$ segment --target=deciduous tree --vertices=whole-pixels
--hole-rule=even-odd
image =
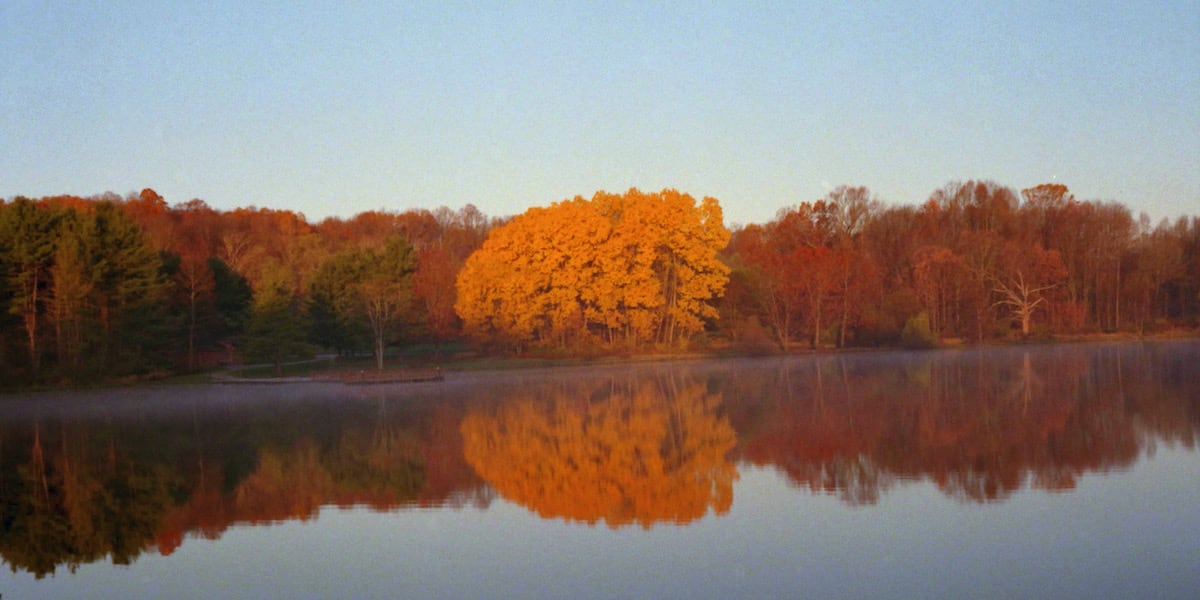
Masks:
[[[492,231],[482,247],[468,259],[457,280],[458,294],[456,308],[468,331],[481,338],[520,346],[525,341],[560,347],[588,332],[599,332],[607,342],[623,340],[633,345],[649,343],[675,344],[700,331],[706,321],[717,317],[712,301],[722,294],[729,270],[716,256],[729,240],[716,199],[706,198],[698,205],[692,197],[672,190],[646,195],[635,189],[621,195],[598,192],[590,201],[579,198],[533,209]]]
[[[250,361],[262,361],[273,365],[276,376],[282,375],[282,364],[288,358],[306,356],[310,353],[305,340],[305,322],[299,300],[291,289],[291,276],[282,272],[282,266],[269,263],[264,268],[264,281],[256,291],[253,306],[245,335],[246,353]]]
[[[312,319],[314,337],[317,342],[341,351],[354,350],[366,333],[378,368],[382,369],[385,346],[395,334],[396,326],[412,307],[412,274],[415,268],[414,254],[407,241],[397,235],[384,241],[381,248],[369,247],[341,252],[327,259],[313,277],[310,287],[309,315]]]
[[[1005,253],[1005,266],[995,280],[995,290],[1000,296],[997,304],[1007,307],[1020,324],[1022,337],[1026,337],[1030,334],[1033,315],[1035,310],[1046,301],[1050,291],[1058,287],[1066,277],[1066,271],[1057,252],[1052,250],[1046,250],[1037,245],[1024,247],[1014,242],[1009,244]]]

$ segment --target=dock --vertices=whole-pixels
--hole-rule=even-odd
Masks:
[[[371,370],[372,369],[336,371],[319,374],[312,379],[318,381],[338,381],[347,385],[364,385],[439,381],[444,380],[444,374],[440,368],[399,368],[395,369]]]
[[[434,368],[397,368],[381,370],[369,369],[332,371],[320,372],[310,376],[247,378],[234,376],[228,373],[215,373],[210,376],[215,383],[249,385],[272,385],[298,383],[341,383],[347,385],[364,385],[444,381],[444,374],[439,366]]]

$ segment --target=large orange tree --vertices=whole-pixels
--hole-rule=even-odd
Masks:
[[[469,257],[457,279],[458,298],[455,307],[468,333],[483,341],[519,347],[528,344],[561,347],[588,340],[634,345],[682,343],[704,328],[705,322],[718,316],[712,301],[722,295],[730,271],[716,256],[730,240],[718,201],[708,197],[697,203],[692,196],[673,190],[645,194],[633,188],[622,195],[599,192],[589,201],[580,197],[532,209],[493,231],[480,249]]]

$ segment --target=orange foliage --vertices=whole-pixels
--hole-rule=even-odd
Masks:
[[[631,344],[678,342],[701,330],[705,322],[718,316],[710,302],[722,294],[730,270],[715,257],[729,240],[717,201],[706,197],[698,206],[692,197],[670,189],[649,195],[633,189],[621,196],[599,192],[589,201],[579,197],[543,208],[534,208],[493,231],[480,249],[468,258],[457,280],[458,298],[455,307],[467,330],[479,338],[518,346],[529,341],[558,347],[594,335],[607,342],[623,340]]]
[[[635,522],[647,528],[657,522],[688,523],[712,510],[721,515],[729,510],[736,470],[726,457],[737,441],[733,430],[720,412],[720,400],[699,383],[646,379],[617,382],[594,389],[564,387],[546,397],[512,401],[468,413],[461,423],[465,457],[478,473],[505,498],[525,506],[542,516],[594,523],[602,521],[615,528]]]

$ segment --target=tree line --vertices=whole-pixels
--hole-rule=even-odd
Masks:
[[[511,219],[488,217],[475,208],[369,212],[312,223],[295,211],[251,207],[219,212],[198,199],[171,205],[151,189],[125,196],[18,198],[0,202],[0,379],[8,385],[105,379],[194,370],[241,359],[276,363],[321,348],[342,354],[371,353],[381,366],[385,348],[418,342],[440,345],[464,340],[497,350],[583,352],[725,346],[758,351],[853,345],[927,345],[950,339],[974,341],[1065,333],[1138,332],[1174,326],[1194,327],[1200,314],[1200,216],[1155,223],[1117,203],[1076,199],[1064,185],[1044,184],[1018,192],[990,181],[949,182],[920,205],[884,205],[864,187],[839,187],[818,200],[784,208],[770,222],[726,228],[718,201],[673,191],[599,193],[533,208]]]
[[[721,307],[723,329],[742,338],[771,335],[783,349],[794,339],[806,339],[810,345],[932,344],[950,338],[978,341],[1035,335],[1145,331],[1179,325],[1194,327],[1200,310],[1200,217],[1185,217],[1152,225],[1147,214],[1136,217],[1118,203],[1077,200],[1063,184],[1044,184],[1019,192],[988,181],[952,182],[935,191],[923,205],[886,206],[861,187],[838,187],[822,199],[782,210],[772,222],[736,229],[723,256],[733,270]]]
[[[148,189],[126,196],[15,198],[0,204],[0,388],[33,383],[81,382],[197,370],[233,361],[274,362],[324,349],[344,354],[369,353],[399,342],[454,340],[458,335],[458,319],[454,312],[454,277],[469,254],[477,248],[495,222],[470,205],[457,210],[368,211],[347,219],[330,218],[314,224],[292,211],[251,207],[219,212],[198,199],[170,206],[155,191]]]

